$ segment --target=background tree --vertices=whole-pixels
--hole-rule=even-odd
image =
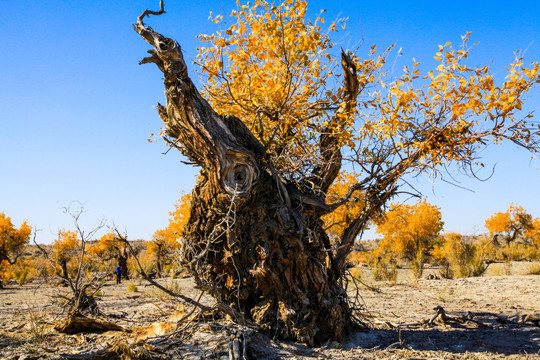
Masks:
[[[59,245],[66,244],[77,244],[72,260],[74,264],[72,268],[67,268],[68,272],[66,278],[68,285],[72,292],[71,297],[65,298],[68,302],[70,310],[69,318],[74,318],[83,312],[89,312],[95,314],[100,313],[98,306],[94,298],[94,294],[103,284],[102,280],[108,275],[107,272],[100,272],[96,262],[92,260],[88,253],[89,243],[96,233],[102,229],[105,224],[101,222],[93,228],[87,231],[81,227],[80,220],[85,211],[81,204],[74,202],[68,207],[64,208],[64,213],[70,217],[73,221],[74,231],[62,231]],[[69,248],[69,246],[59,246],[59,249],[65,248]]]
[[[25,219],[18,229],[11,221],[11,218],[6,216],[4,212],[0,212],[0,270],[4,273],[8,265],[14,265],[23,252],[24,248],[29,242],[32,230]],[[3,282],[0,276],[0,288],[3,288]]]
[[[164,266],[170,264],[171,260],[170,256],[179,245],[179,244],[176,240],[175,235],[171,232],[169,227],[165,227],[167,228],[157,230],[153,233],[152,240],[146,243],[148,253],[155,255],[155,261],[156,277],[162,277],[165,275]]]
[[[183,194],[179,200],[175,204],[175,210],[169,213],[170,217],[169,222],[166,228],[158,230],[154,232],[152,241],[147,242],[147,248],[148,252],[156,255],[156,273],[159,278],[164,275],[163,266],[171,263],[174,252],[179,248],[180,244],[179,240],[182,236],[183,228],[188,221],[190,209],[191,195],[189,194]]]
[[[494,238],[496,243],[500,236],[504,239],[507,245],[514,241],[521,236],[531,232],[534,228],[534,218],[528,213],[527,213],[523,207],[517,205],[511,204],[505,212],[497,212],[485,221],[485,226]]]
[[[102,261],[109,262],[114,261],[111,267],[119,266],[121,270],[123,279],[129,280],[129,275],[128,260],[130,256],[130,253],[125,241],[119,238],[115,232],[108,232],[98,239],[96,243],[89,247],[88,252]]]
[[[25,219],[18,229],[11,221],[11,217],[6,217],[5,213],[0,212],[0,261],[6,261],[10,264],[14,264],[23,251],[24,247],[28,244],[32,230]]]
[[[536,217],[538,218],[533,219],[532,222],[531,227],[525,232],[525,236],[526,236],[531,239],[531,241],[535,246],[540,247],[540,218]]]
[[[539,80],[540,64],[525,66],[520,56],[509,66],[506,80],[498,86],[487,66],[473,68],[466,64],[470,48],[467,34],[457,49],[448,42],[436,50],[437,68],[422,75],[417,60],[397,78],[389,76],[385,67],[387,51],[379,55],[373,46],[363,60],[354,52],[342,52],[339,62],[333,54],[333,44],[328,34],[344,24],[330,23],[325,33],[321,28],[322,14],[313,21],[306,19],[307,1],[290,0],[277,4],[257,0],[249,5],[239,5],[230,15],[231,22],[215,34],[199,36],[203,44],[197,58],[207,82],[204,93],[209,102],[202,97],[190,79],[180,46],[142,23],[145,16],[164,13],[162,0],[159,12],[144,11],[134,28],[153,48],[141,63],[154,63],[163,72],[167,103],[156,108],[165,125],[165,139],[201,168],[192,196],[190,215],[182,239],[183,262],[200,287],[207,290],[223,305],[235,311],[237,319],[248,319],[276,336],[313,343],[342,337],[356,322],[343,282],[346,258],[355,241],[389,200],[407,186],[405,176],[424,174],[441,177],[444,170],[453,165],[469,175],[479,167],[478,152],[488,144],[506,140],[537,153],[540,133],[530,114],[520,114],[524,96]],[[321,219],[347,203],[359,193],[362,198],[362,208],[342,232],[333,247]],[[341,170],[355,168],[356,180],[339,200],[330,203],[328,192]],[[220,23],[221,15],[213,19]]]
[[[62,229],[58,231],[58,239],[53,242],[53,252],[52,261],[60,267],[61,272],[59,275],[65,280],[69,280],[68,263],[70,260],[78,255],[77,252],[79,248],[79,241],[77,237],[77,233],[74,231]]]
[[[381,219],[376,221],[376,232],[384,236],[379,246],[383,250],[389,250],[400,254],[408,259],[412,266],[413,272],[416,278],[420,278],[422,274],[425,260],[426,250],[432,246],[442,230],[443,226],[442,216],[438,207],[427,203],[426,200],[422,200],[413,205],[401,204],[393,204]]]

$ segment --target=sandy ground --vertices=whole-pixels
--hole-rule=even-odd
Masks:
[[[311,348],[298,344],[273,340],[252,330],[212,316],[185,321],[178,325],[176,321],[190,311],[190,306],[183,307],[156,289],[137,280],[116,285],[111,281],[104,286],[97,300],[106,320],[135,331],[129,332],[115,331],[69,335],[57,333],[52,325],[63,316],[61,304],[55,298],[69,289],[35,282],[23,286],[11,285],[0,291],[0,359],[83,359],[98,358],[101,351],[124,339],[132,349],[138,349],[155,359],[229,359],[229,349],[239,344],[241,354],[244,344],[248,358],[257,359],[520,359],[540,359],[540,275],[525,275],[529,263],[516,263],[510,269],[497,270],[498,264],[488,271],[489,276],[451,280],[410,280],[407,271],[401,271],[396,283],[372,282],[368,268],[362,278],[371,287],[360,286],[362,313],[372,330],[353,334],[341,343],[328,343],[321,347]],[[166,279],[161,282],[177,291],[194,298],[198,295],[190,279]],[[430,323],[437,313],[436,307],[443,308],[447,317],[444,322],[441,315]],[[137,285],[137,291],[133,292],[127,290],[129,282]],[[203,297],[202,302],[211,305],[212,299]],[[180,329],[180,330],[168,336],[163,335]]]

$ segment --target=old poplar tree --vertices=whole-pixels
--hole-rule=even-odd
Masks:
[[[417,62],[405,68],[401,76],[390,78],[384,65],[386,51],[379,55],[373,47],[365,60],[357,54],[343,51],[338,62],[330,55],[333,45],[328,34],[321,31],[322,16],[312,22],[306,18],[307,1],[287,0],[278,5],[256,0],[250,5],[240,5],[231,14],[232,24],[222,32],[200,36],[207,47],[202,48],[197,59],[208,79],[202,96],[192,82],[179,44],[142,23],[145,16],[164,14],[162,1],[159,11],[145,11],[134,26],[137,33],[153,47],[142,63],[155,63],[164,76],[167,104],[158,106],[167,141],[201,169],[192,193],[191,211],[182,238],[182,261],[199,285],[236,314],[239,319],[254,322],[271,334],[312,344],[329,339],[339,339],[355,325],[355,313],[345,290],[346,258],[355,242],[372,219],[405,186],[404,175],[426,173],[436,177],[445,166],[455,166],[470,174],[478,167],[477,152],[489,143],[512,142],[533,152],[538,151],[539,127],[528,115],[520,113],[524,95],[539,82],[539,63],[525,66],[519,57],[509,66],[507,79],[498,86],[487,67],[472,68],[467,65],[468,45],[466,35],[458,48],[449,43],[440,47],[435,58],[439,63],[437,68],[422,76]],[[353,201],[358,211],[343,224],[341,233],[331,239],[325,230],[324,219]],[[355,176],[341,198],[329,193],[333,183],[354,166]],[[328,32],[336,30],[341,24],[331,23]]]

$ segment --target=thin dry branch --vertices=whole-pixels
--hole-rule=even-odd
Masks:
[[[160,0],[160,10],[156,12],[156,11],[149,10],[147,9],[139,16],[137,20],[137,24],[141,26],[144,26],[143,20],[145,16],[154,15],[158,16],[161,15],[165,13],[164,8],[163,0]]]
[[[137,266],[142,277],[152,285],[163,291],[169,295],[183,300],[188,303],[197,307],[205,311],[211,310],[211,308],[202,304],[199,302],[187,296],[180,294],[174,292],[158,283],[151,278],[144,270],[138,259],[137,254],[125,236],[124,236],[115,228],[114,230],[117,235],[119,240],[125,243],[133,257],[136,260]]]

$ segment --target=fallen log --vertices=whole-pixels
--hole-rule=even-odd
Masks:
[[[73,334],[85,332],[96,332],[115,331],[119,331],[130,332],[130,330],[124,328],[116,324],[109,322],[91,318],[85,316],[77,312],[67,317],[56,322],[54,329],[59,332],[67,334]]]

